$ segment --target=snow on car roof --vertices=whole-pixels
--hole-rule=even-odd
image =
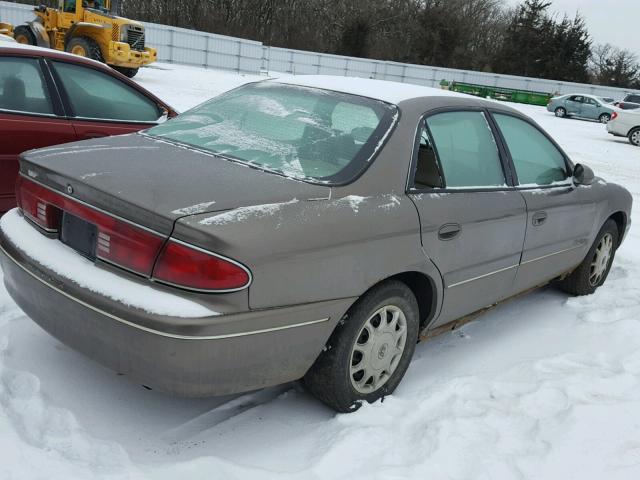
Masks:
[[[42,53],[43,55],[51,57],[66,57],[84,62],[92,62],[104,66],[104,64],[95,60],[85,57],[81,57],[67,52],[36,46],[17,43],[18,42],[12,43],[7,42],[0,44],[0,52],[19,49]]]
[[[279,83],[323,89],[373,98],[394,104],[414,98],[440,96],[456,96],[469,98],[468,96],[440,89],[396,82],[372,79],[324,75],[297,75],[275,78],[270,81]]]

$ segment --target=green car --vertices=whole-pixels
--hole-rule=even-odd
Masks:
[[[606,124],[611,118],[614,106],[614,99],[606,97],[598,97],[593,95],[579,94],[571,94],[552,98],[547,106],[547,110],[554,113],[558,117],[562,118],[567,117],[576,117],[595,120]]]

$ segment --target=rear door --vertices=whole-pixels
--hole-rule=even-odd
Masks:
[[[526,207],[522,195],[508,185],[504,162],[484,111],[480,110],[461,111],[445,111],[430,115],[421,121],[413,162],[412,175],[409,181],[409,195],[419,211],[423,247],[426,254],[439,269],[444,283],[444,295],[442,309],[434,327],[493,304],[510,294],[522,251],[526,225]]]
[[[566,110],[569,115],[573,115],[580,116],[582,108],[584,97],[580,95],[573,95],[568,98],[566,102]]]
[[[64,118],[59,99],[47,71],[39,59],[19,56],[0,57],[0,215],[15,206],[15,183],[17,175],[19,154],[27,150],[75,141],[75,132],[70,122]]]
[[[56,60],[51,62],[53,72],[68,110],[73,126],[80,140],[134,132],[156,125],[162,118],[164,113],[161,107],[152,99],[117,78],[97,69],[86,66]]]
[[[595,227],[596,207],[588,187],[574,187],[571,176],[571,166],[564,154],[547,135],[535,125],[521,118],[502,112],[494,112],[493,116],[512,160],[514,168],[514,180],[527,205],[527,228],[521,262],[513,289],[515,293],[540,285],[575,267],[582,261],[591,243],[590,238]]]

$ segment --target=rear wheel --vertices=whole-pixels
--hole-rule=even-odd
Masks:
[[[117,71],[121,73],[129,78],[132,78],[136,76],[139,70],[138,68],[114,67],[111,68],[113,68]]]
[[[603,226],[598,234],[594,243],[582,263],[567,277],[560,284],[561,288],[572,295],[587,295],[592,293],[605,282],[610,270],[618,244],[619,236],[617,225],[613,220],[609,219]]]
[[[611,118],[610,114],[606,113],[604,113],[599,116],[599,122],[605,124],[609,122]]]
[[[406,285],[398,281],[389,281],[374,288],[357,302],[336,328],[323,351],[304,378],[305,385],[314,396],[337,411],[346,413],[357,410],[363,401],[373,402],[393,392],[403,377],[410,363],[418,339],[419,319],[417,300]]]
[[[561,107],[557,107],[554,112],[556,117],[562,118],[566,117],[567,113],[565,108]]]
[[[640,127],[636,128],[635,128],[629,132],[628,137],[629,140],[631,144],[636,146],[640,146]]]
[[[83,57],[103,62],[103,57],[99,45],[92,39],[88,37],[73,37],[67,44],[66,51]]]
[[[32,31],[26,25],[22,25],[15,28],[14,33],[14,38],[17,43],[28,45],[37,45],[37,41]]]

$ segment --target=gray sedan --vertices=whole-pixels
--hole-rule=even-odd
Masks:
[[[562,118],[567,117],[574,117],[595,120],[605,124],[610,120],[614,107],[614,98],[598,97],[592,95],[578,94],[572,94],[552,98],[547,105],[547,110],[554,113],[558,117]]]
[[[403,377],[419,339],[458,327],[475,313],[528,290],[553,282],[571,295],[589,295],[605,282],[616,252],[630,225],[631,196],[624,188],[595,178],[588,166],[576,165],[536,123],[516,110],[500,104],[421,87],[371,80],[311,76],[249,84],[209,101],[164,124],[144,132],[28,152],[22,156],[17,191],[19,207],[0,219],[0,259],[8,292],[33,320],[60,340],[110,368],[154,389],[187,396],[223,395],[300,379],[315,396],[342,413],[392,393]]]

